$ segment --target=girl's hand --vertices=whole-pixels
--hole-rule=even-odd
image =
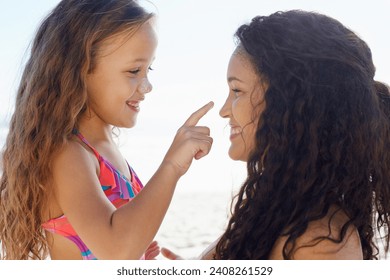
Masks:
[[[171,164],[175,169],[179,177],[185,174],[192,162],[193,158],[197,160],[207,155],[212,147],[213,140],[210,136],[210,130],[208,127],[196,126],[200,119],[214,106],[214,102],[210,102],[193,113],[178,131],[163,161],[163,164]]]
[[[155,259],[160,253],[160,247],[158,245],[157,241],[153,241],[149,246],[145,252],[145,260],[155,260]]]
[[[162,255],[166,258],[172,260],[183,260],[183,258],[174,253],[170,250],[166,248],[162,248],[161,251]]]

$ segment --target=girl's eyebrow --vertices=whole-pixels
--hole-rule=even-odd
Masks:
[[[127,61],[127,64],[142,62],[142,63],[144,62],[148,62],[149,60],[145,58],[138,58],[134,60]],[[155,58],[154,56],[151,60],[152,63],[155,59]]]

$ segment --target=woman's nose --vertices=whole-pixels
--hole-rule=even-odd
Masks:
[[[228,118],[230,113],[230,108],[231,106],[229,98],[227,98],[224,104],[221,108],[219,112],[219,115],[223,118]]]
[[[145,94],[151,92],[153,87],[152,85],[147,78],[143,78],[138,88],[139,92]]]

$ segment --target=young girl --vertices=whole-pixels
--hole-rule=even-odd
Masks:
[[[288,11],[257,17],[237,30],[236,35],[239,43],[229,62],[227,77],[230,92],[219,114],[228,120],[231,127],[229,155],[232,159],[247,162],[247,177],[237,197],[232,216],[224,233],[201,258],[229,259],[378,259],[378,236],[387,252],[389,244],[390,206],[389,99],[388,87],[374,80],[375,68],[372,61],[371,52],[366,43],[336,20],[320,14],[301,11]],[[162,253],[169,258],[178,258],[171,252],[163,248]]]
[[[50,259],[140,259],[152,241],[162,221],[171,200],[177,181],[188,170],[193,158],[199,159],[208,154],[212,143],[208,128],[195,126],[199,120],[212,106],[211,102],[193,114],[179,130],[160,167],[144,188],[134,171],[122,157],[112,138],[112,127],[134,127],[142,101],[152,88],[148,80],[148,72],[154,57],[157,41],[153,26],[153,15],[148,13],[132,0],[97,1],[93,0],[62,0],[43,22],[37,33],[20,85],[3,156],[3,172],[1,180],[0,213],[0,239],[2,243],[2,259],[44,259],[50,251]],[[146,257],[152,258],[159,249],[153,242]]]

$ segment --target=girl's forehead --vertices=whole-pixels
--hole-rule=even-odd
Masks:
[[[112,66],[116,69],[123,68],[132,67],[135,65],[139,66],[145,64],[151,64],[155,56],[155,51],[157,47],[157,39],[151,30],[147,28],[139,28],[136,32],[130,33],[122,33],[107,40],[97,51],[94,61],[96,69],[104,68]]]
[[[136,32],[136,30],[124,30],[126,31],[119,32],[112,35],[105,39],[99,44],[98,49],[100,54],[109,53],[113,52],[114,50],[131,40],[133,36]]]
[[[98,48],[99,56],[105,56],[113,53],[119,51],[125,51],[130,49],[134,51],[141,51],[151,46],[157,46],[157,36],[151,24],[147,22],[136,28],[129,29],[116,33],[104,40]]]

